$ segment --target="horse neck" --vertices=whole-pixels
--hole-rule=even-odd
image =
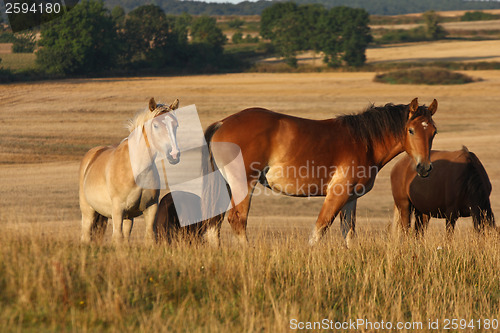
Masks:
[[[394,136],[395,135],[391,135],[379,140],[373,142],[373,161],[376,166],[380,169],[389,162],[395,157],[404,151],[404,148],[401,142],[401,139]]]
[[[130,145],[139,143],[140,147],[135,147],[135,154],[133,157],[134,161],[131,160],[131,163],[135,163],[134,167],[138,169],[135,170],[146,170],[152,167],[154,163],[155,159],[155,155],[150,145],[150,141],[146,134],[144,130],[144,126],[140,126],[134,130],[134,136],[141,136],[137,142],[137,137],[130,138],[130,136],[122,141],[127,144],[127,149],[130,155]],[[129,142],[131,138],[132,142]]]

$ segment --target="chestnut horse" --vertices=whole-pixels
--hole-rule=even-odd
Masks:
[[[156,218],[156,224],[158,232],[158,238],[170,242],[174,239],[184,237],[190,239],[200,239],[205,231],[204,223],[198,221],[202,215],[201,210],[201,200],[199,196],[193,193],[182,191],[174,191],[165,195],[160,201]]]
[[[158,186],[150,189],[141,188],[136,182],[129,150],[129,138],[125,138],[118,146],[101,146],[93,148],[87,152],[83,158],[80,166],[79,189],[79,198],[82,217],[82,241],[86,243],[90,242],[92,238],[100,237],[104,234],[108,218],[113,218],[113,242],[121,242],[125,237],[128,241],[133,224],[133,219],[144,213],[146,224],[146,240],[156,239],[156,229],[154,223],[157,210],[159,194]],[[140,112],[129,122],[128,126],[130,133],[137,129],[137,134],[145,139],[144,151],[136,152],[137,157],[135,163],[142,163],[141,168],[143,178],[158,179],[154,161],[157,155],[165,154],[171,164],[179,163],[180,155],[176,137],[176,130],[178,123],[174,113],[170,112],[178,107],[179,101],[177,100],[169,106],[158,104],[151,98],[148,109]],[[158,117],[168,113],[170,117]]]
[[[391,172],[391,183],[395,206],[395,219],[394,223],[407,232],[411,222],[411,213],[414,212],[415,218],[415,230],[417,235],[423,234],[428,225],[430,217],[442,218],[446,219],[446,228],[448,235],[452,234],[458,217],[472,217],[475,230],[480,231],[486,226],[494,227],[495,222],[489,198],[492,187],[485,169],[475,154],[471,152],[465,146],[459,151],[431,151],[430,159],[433,165],[433,172],[428,178],[417,177],[412,160],[408,155],[401,159],[393,168]]]
[[[246,226],[252,193],[256,184],[260,183],[276,192],[291,196],[326,196],[309,241],[311,245],[317,243],[340,212],[342,233],[348,243],[355,233],[355,213],[357,199],[372,189],[378,170],[404,150],[415,160],[417,172],[423,177],[427,176],[432,168],[429,155],[436,129],[432,118],[438,107],[435,99],[429,107],[419,105],[416,97],[409,105],[387,104],[381,107],[372,106],[360,114],[347,115],[325,120],[312,120],[277,113],[261,108],[252,108],[241,111],[209,126],[204,133],[209,146],[219,142],[230,142],[240,147],[245,166],[248,195],[240,202],[231,202],[231,208],[228,212],[228,221],[242,243],[247,243]],[[218,195],[227,188],[216,181],[207,181],[203,188],[202,205],[205,216],[216,216],[207,220],[206,240],[215,245],[220,242],[220,228],[224,213],[217,215],[210,214],[210,208],[217,204]],[[212,148],[208,166],[217,171],[217,155]],[[231,189],[230,177],[225,175]]]

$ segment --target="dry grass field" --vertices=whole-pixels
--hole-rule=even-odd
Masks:
[[[459,220],[454,240],[445,241],[443,221],[433,220],[425,240],[406,239],[400,242],[388,239],[385,231],[393,216],[389,174],[393,162],[382,170],[372,191],[358,202],[358,241],[352,250],[343,248],[337,220],[320,246],[312,249],[307,246],[308,236],[322,203],[322,198],[292,198],[265,193],[254,198],[249,219],[249,248],[242,248],[234,243],[228,224],[224,223],[221,249],[185,244],[150,246],[142,245],[143,222],[137,219],[130,247],[116,248],[109,244],[110,230],[105,245],[88,247],[78,244],[80,235],[77,175],[79,161],[86,150],[96,145],[117,143],[129,134],[124,128],[125,120],[144,107],[151,96],[168,103],[178,97],[183,105],[196,104],[203,126],[249,106],[261,106],[284,113],[317,119],[361,111],[369,104],[408,103],[415,97],[428,105],[435,97],[440,103],[435,119],[439,130],[433,148],[455,150],[465,145],[481,158],[493,184],[492,203],[494,212],[500,209],[500,106],[500,71],[476,71],[467,73],[484,81],[458,86],[436,86],[388,85],[372,82],[374,73],[244,74],[154,78],[68,80],[4,85],[0,86],[0,287],[0,327],[5,331],[289,331],[292,318],[302,322],[329,319],[335,321],[366,319],[370,321],[422,322],[426,329],[429,320],[439,320],[443,332],[445,319],[457,319],[476,320],[500,319],[500,242],[497,236],[478,237],[472,233],[470,218]]]
[[[419,62],[442,61],[470,62],[493,61],[500,61],[500,55],[497,51],[500,47],[500,40],[490,40],[488,41],[447,41],[427,42],[385,46],[378,48],[372,48],[367,50],[367,59],[369,63],[396,62]]]
[[[467,41],[445,40],[440,41],[396,44],[367,48],[366,52],[367,64],[376,64],[406,62],[434,62],[438,61],[449,62],[496,62],[500,61],[500,55],[498,51],[500,48],[500,40]],[[310,52],[305,52],[297,56],[299,65],[307,65],[317,67],[325,66],[322,60],[321,54]],[[277,57],[269,57],[260,61],[266,63],[275,63],[282,62],[282,59]]]
[[[485,20],[483,21],[473,21],[447,22],[441,23],[442,27],[447,31],[454,30],[467,30],[471,31],[478,30],[500,30],[500,20]],[[391,25],[388,25],[371,25],[372,29],[411,29],[418,27],[422,24],[395,24]]]

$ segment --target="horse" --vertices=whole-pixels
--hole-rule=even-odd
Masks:
[[[120,243],[125,239],[129,240],[134,218],[144,213],[146,224],[146,241],[156,240],[156,232],[154,223],[158,205],[159,188],[158,184],[152,184],[151,188],[143,188],[137,184],[137,179],[153,179],[158,182],[158,173],[154,161],[160,155],[165,154],[170,165],[180,162],[180,151],[177,143],[176,132],[179,123],[173,110],[178,109],[179,101],[175,100],[170,106],[158,104],[151,97],[148,108],[137,113],[134,118],[128,121],[128,128],[132,135],[122,140],[117,146],[102,146],[94,147],[85,154],[81,162],[79,173],[79,200],[82,217],[82,242],[87,243],[96,238],[102,238],[106,228],[108,217],[113,219],[113,242]],[[145,144],[131,159],[132,149],[135,139],[131,139],[134,133],[137,140],[144,140]],[[142,172],[139,176],[135,177],[133,167],[139,168]]]
[[[449,237],[453,233],[457,219],[461,217],[472,217],[475,231],[482,231],[485,226],[494,227],[495,221],[489,198],[492,187],[485,169],[476,155],[463,146],[461,150],[453,151],[431,151],[430,159],[433,166],[433,173],[426,178],[417,177],[414,168],[414,163],[408,155],[397,162],[391,171],[391,186],[395,205],[394,212],[394,223],[407,233],[411,223],[411,212],[415,214],[415,229],[416,235],[423,235],[429,223],[430,217],[446,219],[446,230]]]
[[[158,238],[170,242],[174,239],[183,237],[192,240],[201,240],[206,228],[204,224],[200,222],[201,210],[201,198],[194,193],[182,191],[174,191],[165,195],[161,200],[158,207],[158,211],[156,217],[156,224],[158,232]]]
[[[324,202],[309,240],[310,245],[316,244],[340,212],[342,234],[349,247],[349,240],[355,236],[355,216],[357,199],[372,189],[379,170],[396,156],[405,151],[415,160],[417,173],[422,177],[428,176],[432,168],[429,155],[436,129],[433,118],[438,106],[435,98],[429,107],[419,106],[417,97],[406,105],[387,104],[379,107],[371,105],[363,113],[346,115],[324,120],[312,120],[278,113],[262,108],[248,108],[212,124],[204,132],[209,151],[203,167],[205,173],[215,174],[221,166],[212,146],[217,143],[229,142],[239,146],[244,161],[246,177],[243,184],[231,184],[231,174],[224,177],[204,177],[202,208],[206,218],[207,230],[205,236],[209,243],[216,246],[220,245],[220,228],[225,212],[213,212],[221,193],[236,186],[248,189],[246,196],[237,203],[232,196],[228,205],[228,220],[235,234],[242,244],[247,244],[246,228],[252,193],[257,183],[277,192],[290,196],[325,196]],[[217,179],[225,180],[225,184]]]

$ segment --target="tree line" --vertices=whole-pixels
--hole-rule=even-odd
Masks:
[[[496,1],[475,1],[453,0],[422,0],[418,1],[410,0],[295,0],[299,4],[320,4],[329,9],[338,6],[346,6],[354,8],[362,8],[374,15],[398,15],[410,13],[417,13],[432,10],[472,10],[495,9],[500,8],[500,3]],[[244,1],[237,4],[225,3],[210,3],[199,1],[159,0],[155,0],[155,4],[159,5],[167,14],[181,14],[186,12],[192,15],[260,15],[264,9],[280,1],[279,0],[269,1],[262,0],[253,2],[248,1]],[[119,5],[123,7],[127,11],[150,2],[149,0],[104,0],[109,8]]]
[[[328,9],[320,5],[304,5],[300,6],[292,2],[281,2],[273,5],[262,12],[261,19],[261,36],[271,40],[279,53],[290,66],[297,66],[296,54],[300,51],[311,50],[324,54],[324,61],[328,66],[337,67],[342,65],[355,66],[360,66],[364,64],[366,59],[365,52],[366,48],[372,39],[369,26],[369,13],[363,9],[359,9],[342,6]]]
[[[154,70],[170,70],[177,73],[185,70],[208,71],[226,66],[236,59],[228,59],[223,53],[223,47],[227,38],[217,26],[215,18],[204,16],[194,18],[187,14],[176,16],[166,15],[162,9],[155,5],[142,5],[126,14],[123,8],[117,6],[110,11],[105,7],[103,2],[95,0],[84,0],[59,19],[42,27],[36,61],[39,67],[47,73],[78,75],[106,71],[147,69]]]

